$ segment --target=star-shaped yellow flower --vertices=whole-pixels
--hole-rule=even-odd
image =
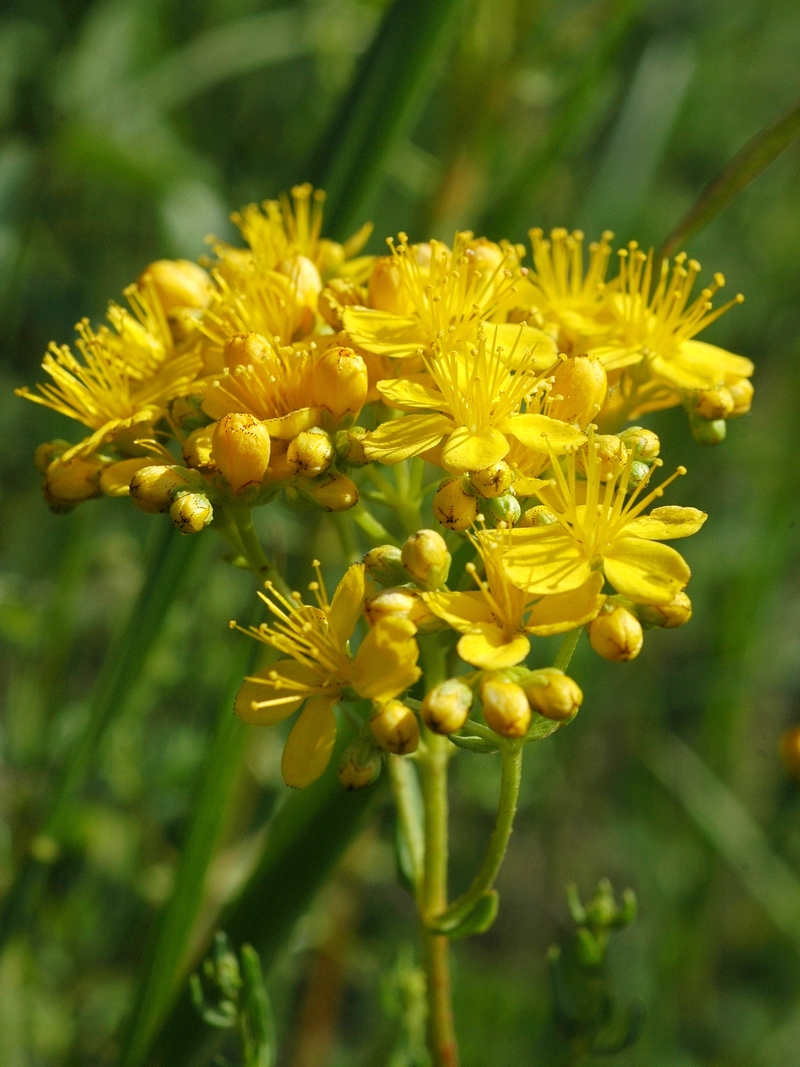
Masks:
[[[317,600],[317,606],[303,604],[298,594],[290,601],[267,582],[268,595],[260,594],[277,621],[272,625],[263,624],[248,630],[254,637],[288,656],[247,679],[236,697],[235,712],[247,723],[273,726],[306,704],[291,731],[283,752],[282,773],[287,785],[303,787],[317,779],[328,765],[335,741],[336,729],[334,707],[347,691],[382,704],[400,694],[420,677],[415,627],[407,619],[387,618],[380,620],[367,634],[354,657],[350,652],[349,642],[363,609],[365,594],[364,564],[353,564],[346,572],[329,603],[318,565],[314,563],[319,579],[310,586]]]

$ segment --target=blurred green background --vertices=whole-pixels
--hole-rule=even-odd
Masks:
[[[713,327],[708,337],[757,362],[753,414],[731,425],[726,443],[708,450],[690,440],[682,411],[665,412],[648,421],[662,436],[666,462],[690,467],[673,498],[711,513],[703,532],[686,545],[695,615],[683,631],[651,631],[637,662],[608,665],[580,646],[573,672],[587,693],[579,719],[528,754],[520,818],[500,880],[501,913],[490,933],[455,947],[455,996],[465,1067],[556,1064],[545,953],[568,927],[563,885],[574,880],[586,896],[602,875],[637,892],[641,918],[613,941],[611,966],[619,1001],[641,1000],[647,1014],[639,1042],[616,1062],[651,1067],[791,1067],[800,1049],[800,795],[777,757],[780,734],[800,719],[799,457],[800,153],[794,144],[687,248],[748,298]],[[228,211],[309,177],[315,150],[383,16],[383,3],[323,0],[277,5],[248,0],[5,0],[0,17],[0,664],[0,894],[7,889],[40,824],[57,772],[86,720],[89,695],[110,636],[135,598],[155,524],[122,501],[96,500],[61,518],[45,509],[31,457],[38,442],[70,432],[62,419],[13,397],[13,387],[34,382],[48,340],[68,341],[79,316],[97,318],[152,258],[201,255],[206,233],[233,238]],[[430,92],[407,137],[394,145],[369,208],[376,225],[371,249],[402,228],[414,239],[449,238],[457,226],[521,240],[530,226],[581,226],[592,239],[606,226],[647,246],[662,241],[707,183],[748,139],[800,97],[800,9],[795,0],[569,0],[474,0],[461,6]],[[216,538],[207,534],[152,653],[142,659],[103,736],[28,932],[9,941],[0,957],[0,1065],[113,1064],[148,932],[169,891],[217,713],[243,652],[226,621],[249,611],[253,579],[218,562]],[[378,796],[371,820],[277,958],[270,975],[285,1067],[416,1063],[379,1052],[414,931],[411,902],[396,883],[389,814]],[[252,866],[281,797],[277,730],[249,735],[244,763],[207,885],[198,938]],[[498,774],[491,758],[460,754],[455,769],[452,886],[468,881],[490,828]],[[331,528],[275,505],[262,519],[262,532],[295,583],[308,581],[296,561],[309,536],[333,578],[341,568]]]

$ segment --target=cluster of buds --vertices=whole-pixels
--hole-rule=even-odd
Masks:
[[[692,614],[691,599],[682,590],[667,604],[638,604],[619,596],[608,597],[601,611],[588,625],[587,629],[593,650],[604,659],[614,662],[626,662],[636,658],[643,647],[644,630],[651,628],[673,629],[688,624]]]
[[[364,560],[366,571],[375,582],[383,588],[365,600],[364,613],[371,626],[384,617],[401,617],[412,622],[418,633],[431,633],[443,628],[443,623],[427,604],[423,594],[441,589],[446,586],[452,559],[443,537],[434,530],[422,529],[408,537],[401,548],[385,544],[369,551]]]

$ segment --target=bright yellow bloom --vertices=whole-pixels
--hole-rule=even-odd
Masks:
[[[599,573],[592,573],[582,586],[561,594],[546,596],[524,592],[511,582],[503,566],[503,557],[509,548],[509,532],[483,530],[469,537],[483,561],[485,578],[480,578],[474,563],[466,566],[478,586],[478,591],[454,592],[432,592],[423,594],[430,608],[462,636],[456,649],[465,662],[483,669],[500,669],[516,665],[526,658],[530,648],[529,634],[544,636],[566,632],[583,625],[595,617],[606,599],[601,592],[603,580]]]
[[[510,354],[519,335],[519,325],[502,322],[507,306],[513,302],[516,286],[524,276],[515,249],[490,246],[497,251],[493,257],[488,254],[485,242],[476,241],[470,231],[456,233],[452,252],[443,242],[433,241],[424,246],[409,246],[406,234],[400,233],[398,245],[389,241],[398,275],[398,297],[409,310],[405,314],[373,308],[345,307],[342,312],[344,328],[355,345],[374,355],[404,358],[431,353],[434,343],[445,349],[473,343],[483,323],[497,319],[497,342]],[[552,364],[557,354],[551,338],[532,326],[526,326],[520,348],[537,349],[537,365],[542,369]]]
[[[383,423],[364,440],[367,458],[390,465],[435,448],[444,439],[440,464],[454,473],[488,468],[504,458],[511,447],[509,436],[538,452],[561,454],[577,449],[585,440],[584,434],[574,427],[534,411],[520,411],[524,404],[534,404],[546,387],[535,371],[539,361],[535,351],[521,350],[525,337],[524,328],[516,327],[510,351],[500,342],[500,326],[485,326],[492,337],[491,346],[481,331],[476,343],[447,350],[435,347],[432,355],[424,358],[434,389],[413,380],[389,379],[377,385],[386,403],[405,411],[432,411],[436,414],[413,414]],[[511,362],[517,366],[516,372],[508,369]]]
[[[557,521],[550,525],[514,530],[509,534],[513,547],[505,554],[504,566],[511,581],[532,593],[549,594],[564,593],[582,586],[594,572],[601,572],[620,594],[638,603],[667,603],[686,586],[690,576],[689,567],[677,551],[659,541],[688,536],[698,531],[707,517],[695,508],[670,506],[657,508],[647,516],[642,513],[653,501],[663,495],[663,485],[645,494],[649,473],[629,495],[628,490],[634,452],[621,453],[611,465],[600,457],[592,430],[587,445],[581,455],[567,457],[565,473],[557,461],[553,461],[554,482],[536,492]],[[586,482],[576,478],[579,459],[585,472]],[[665,485],[686,470],[680,467]],[[656,459],[651,470],[661,464]]]
[[[200,368],[200,357],[195,347],[183,352],[176,347],[163,309],[151,285],[141,288],[133,285],[124,291],[134,314],[113,303],[109,305],[108,318],[112,328],[104,325],[95,331],[85,318],[76,327],[79,337],[76,344],[83,361],[77,359],[68,346],[51,344],[42,365],[55,384],[38,385],[39,396],[24,388],[16,390],[17,394],[55,410],[87,426],[93,433],[61,457],[66,463],[72,455],[89,453],[125,433],[131,446],[138,437],[150,437],[152,424],[161,418],[170,399],[188,391]]]
[[[354,657],[348,645],[362,612],[365,595],[364,564],[353,564],[346,572],[329,603],[317,561],[313,563],[319,579],[310,585],[318,605],[303,605],[298,593],[291,601],[280,594],[271,583],[266,583],[269,595],[259,594],[277,620],[274,624],[249,628],[252,636],[288,656],[247,679],[236,697],[235,711],[244,721],[259,725],[271,725],[282,721],[307,702],[291,731],[284,750],[281,770],[286,783],[300,788],[321,776],[330,759],[336,737],[335,705],[348,691],[381,704],[399,695],[420,677],[414,627],[407,619],[387,618],[380,621],[367,634]]]

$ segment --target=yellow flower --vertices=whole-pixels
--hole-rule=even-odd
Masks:
[[[336,726],[334,707],[348,692],[381,704],[399,695],[420,677],[414,627],[407,619],[385,618],[369,631],[353,657],[348,644],[364,607],[365,589],[364,564],[354,564],[348,569],[329,603],[317,561],[313,563],[319,579],[308,587],[314,592],[317,606],[303,604],[298,593],[290,600],[280,594],[270,582],[266,587],[270,595],[259,594],[278,621],[249,629],[252,636],[287,656],[247,679],[236,697],[235,711],[245,722],[268,726],[282,721],[306,703],[289,736],[283,754],[282,773],[286,784],[302,788],[317,779],[327,767],[335,743]]]
[[[478,591],[454,592],[431,592],[423,594],[431,610],[462,635],[457,647],[464,662],[483,669],[500,669],[516,665],[526,658],[530,648],[529,634],[542,636],[566,632],[583,625],[595,617],[606,599],[601,592],[603,580],[599,573],[594,573],[577,589],[550,596],[531,595],[513,584],[504,570],[503,557],[509,548],[509,531],[482,531],[469,537],[484,563],[485,578],[480,578],[473,562],[466,566],[478,586]]]
[[[726,283],[723,274],[715,273],[712,285],[703,289],[694,301],[689,300],[701,265],[682,253],[676,257],[671,273],[668,261],[662,261],[659,275],[653,289],[653,251],[646,255],[632,241],[626,249],[620,249],[620,272],[607,291],[608,306],[613,318],[613,338],[591,350],[592,355],[602,360],[607,371],[627,369],[616,396],[611,399],[612,410],[624,405],[623,419],[680,403],[682,392],[735,384],[751,376],[754,368],[751,361],[714,345],[695,340],[696,335],[744,298],[740,295],[714,310],[711,297]]]
[[[575,427],[530,410],[519,411],[525,402],[536,403],[536,399],[544,390],[544,382],[534,373],[539,361],[536,352],[520,350],[525,338],[525,330],[517,326],[509,354],[500,341],[500,327],[489,325],[485,328],[493,335],[491,347],[482,331],[475,343],[448,350],[435,347],[432,355],[424,358],[434,389],[413,380],[391,379],[377,385],[386,403],[405,411],[431,411],[436,413],[408,415],[382,424],[364,440],[367,458],[391,465],[433,449],[444,439],[440,460],[442,466],[453,472],[481,470],[502,461],[511,447],[508,436],[539,452],[561,454],[577,449],[585,440],[584,434]],[[516,363],[516,371],[509,370],[509,363]]]
[[[536,492],[557,522],[547,525],[510,531],[512,546],[505,556],[504,566],[511,581],[532,593],[549,594],[564,593],[582,586],[594,572],[601,572],[618,592],[636,603],[668,603],[686,586],[690,576],[689,566],[675,549],[658,542],[688,536],[700,529],[707,516],[696,508],[671,506],[655,508],[648,516],[642,513],[656,499],[663,495],[664,485],[644,494],[650,473],[628,494],[633,450],[621,451],[611,465],[599,455],[594,433],[590,430],[589,442],[580,456],[567,457],[565,473],[557,461],[553,461],[554,482]],[[577,480],[577,460],[581,461],[587,481]],[[665,485],[686,470],[680,467]],[[657,459],[650,471],[661,464]]]
[[[401,232],[397,246],[390,240],[397,282],[397,306],[391,310],[347,306],[341,311],[344,328],[355,345],[372,354],[404,358],[426,353],[430,356],[434,342],[447,349],[463,343],[473,343],[482,323],[503,317],[517,285],[523,276],[515,249],[491,246],[497,253],[489,256],[486,242],[476,241],[470,231],[456,233],[452,252],[443,242],[433,241],[424,246],[409,246],[407,236]],[[537,359],[540,369],[553,363],[557,354],[552,339],[536,328],[526,325],[522,346],[529,349],[538,346]],[[510,353],[520,332],[520,326],[497,321],[497,342]],[[407,313],[398,313],[397,308],[405,308]]]
[[[134,314],[113,303],[109,305],[108,318],[112,328],[104,325],[95,331],[85,318],[76,327],[79,337],[76,344],[83,361],[77,359],[68,346],[52,343],[41,365],[55,384],[38,385],[39,396],[24,388],[16,390],[18,395],[51,408],[87,426],[93,433],[61,457],[66,462],[74,455],[88,453],[126,434],[129,447],[139,437],[150,437],[150,428],[163,414],[169,400],[187,391],[200,369],[200,357],[195,347],[183,352],[176,347],[162,307],[152,287],[149,283],[143,289],[133,285],[124,291]]]

